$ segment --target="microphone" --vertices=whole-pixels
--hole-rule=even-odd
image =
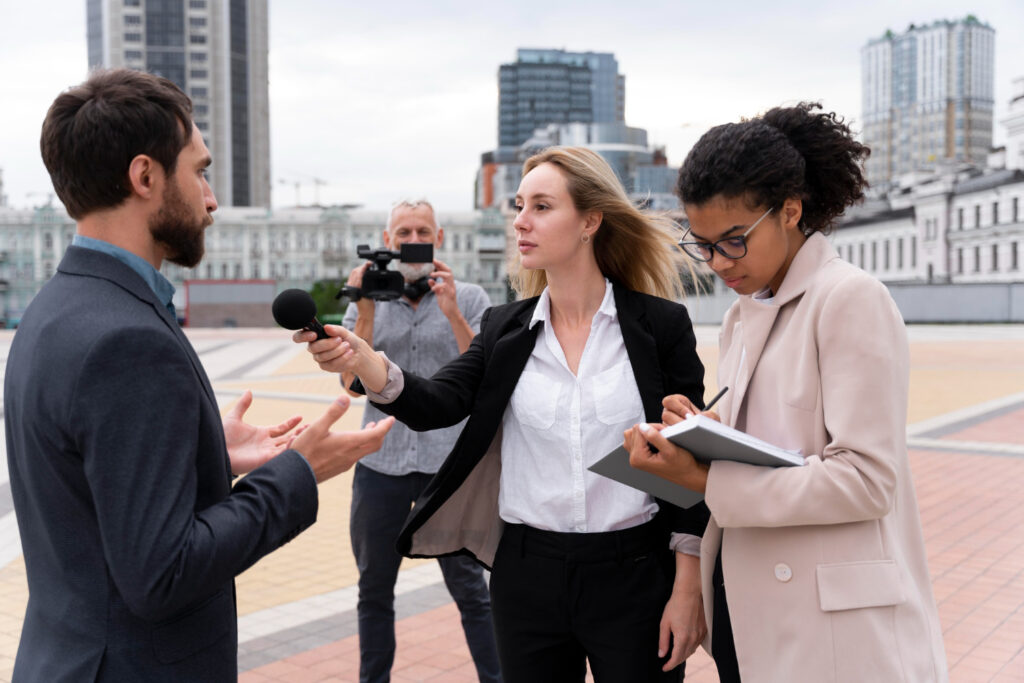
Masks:
[[[317,311],[315,302],[309,293],[300,289],[288,289],[281,292],[274,300],[272,306],[272,313],[275,320],[281,327],[291,330],[297,330],[301,329],[316,332],[318,340],[329,338],[322,325],[316,318]]]

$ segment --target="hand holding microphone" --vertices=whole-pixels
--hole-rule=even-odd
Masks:
[[[337,373],[352,373],[358,376],[366,388],[376,391],[382,390],[387,380],[387,366],[383,359],[362,339],[342,326],[332,325],[323,326],[315,319],[316,308],[311,296],[303,290],[292,289],[282,292],[273,302],[273,314],[278,324],[287,329],[297,330],[292,338],[297,343],[308,343],[307,349],[322,370]]]

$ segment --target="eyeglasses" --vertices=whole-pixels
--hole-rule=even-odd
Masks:
[[[701,262],[707,262],[711,261],[716,251],[724,257],[735,260],[744,257],[747,253],[746,237],[774,210],[770,208],[762,215],[741,235],[724,238],[714,242],[698,241],[685,241],[690,234],[689,230],[677,244],[692,258]]]

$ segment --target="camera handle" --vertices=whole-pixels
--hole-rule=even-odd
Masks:
[[[346,285],[335,295],[334,299],[339,299],[344,296],[348,298],[350,302],[355,302],[363,298],[363,293],[361,289],[350,285]]]

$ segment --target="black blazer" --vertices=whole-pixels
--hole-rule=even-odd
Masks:
[[[503,527],[497,513],[501,421],[520,376],[533,349],[538,327],[528,328],[538,298],[533,298],[489,309],[483,317],[480,331],[467,351],[428,379],[405,373],[405,388],[392,404],[374,404],[418,431],[455,424],[470,416],[454,448],[413,509],[397,542],[401,553],[416,557],[467,553],[489,567]],[[628,290],[616,284],[613,288],[621,331],[648,421],[661,422],[663,396],[680,392],[698,405],[703,406],[703,367],[696,353],[694,332],[684,305]],[[666,530],[702,535],[710,513],[703,503],[686,511],[659,499],[659,517]]]
[[[310,468],[298,453],[289,450],[237,482],[233,489],[220,412],[198,357],[166,308],[134,270],[107,254],[71,246],[55,274],[32,301],[11,344],[5,379],[6,430],[11,490],[19,525],[30,593],[13,678],[23,682],[91,681],[235,681],[237,677],[237,626],[233,577],[316,521],[317,488]]]

